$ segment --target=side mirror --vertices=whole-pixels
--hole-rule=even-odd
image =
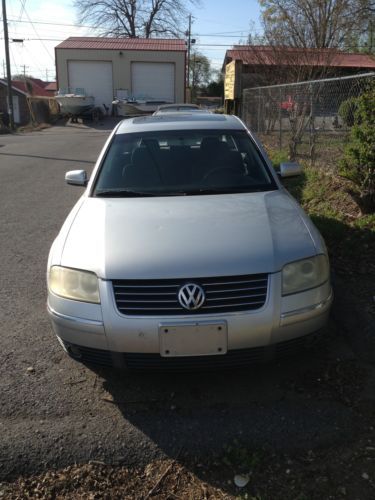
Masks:
[[[285,178],[289,177],[298,176],[302,174],[302,168],[300,164],[296,162],[285,162],[280,164],[280,172],[279,174],[281,178]]]
[[[66,173],[65,178],[66,183],[70,185],[81,186],[86,186],[88,182],[86,170],[74,170]]]

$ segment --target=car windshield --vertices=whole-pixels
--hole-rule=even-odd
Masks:
[[[97,177],[93,194],[97,196],[169,196],[264,191],[278,189],[256,147],[246,131],[236,130],[225,131],[213,130],[176,130],[139,133],[121,134],[115,135]]]

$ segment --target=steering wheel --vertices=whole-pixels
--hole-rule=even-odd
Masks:
[[[236,168],[232,167],[227,167],[224,166],[220,167],[215,167],[205,174],[202,180],[205,181],[211,176],[217,174],[217,173],[226,172],[234,174],[238,176],[241,176],[241,172]]]

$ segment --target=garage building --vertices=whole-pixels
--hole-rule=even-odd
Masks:
[[[61,90],[81,88],[85,90],[86,95],[95,97],[95,104],[99,106],[104,105],[110,108],[113,98],[126,96],[171,102],[185,102],[186,45],[184,40],[178,39],[106,38],[80,37],[70,37],[55,48],[57,79],[57,86]]]

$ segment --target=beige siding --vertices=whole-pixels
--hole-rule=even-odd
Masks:
[[[58,84],[59,88],[65,88],[69,87],[68,74],[68,61],[74,60],[91,61],[107,61],[112,62],[113,79],[114,93],[116,89],[127,89],[132,93],[131,70],[131,62],[170,62],[175,64],[175,90],[176,102],[184,102],[185,76],[185,53],[181,52],[155,51],[103,50],[89,49],[56,49],[56,61]]]

